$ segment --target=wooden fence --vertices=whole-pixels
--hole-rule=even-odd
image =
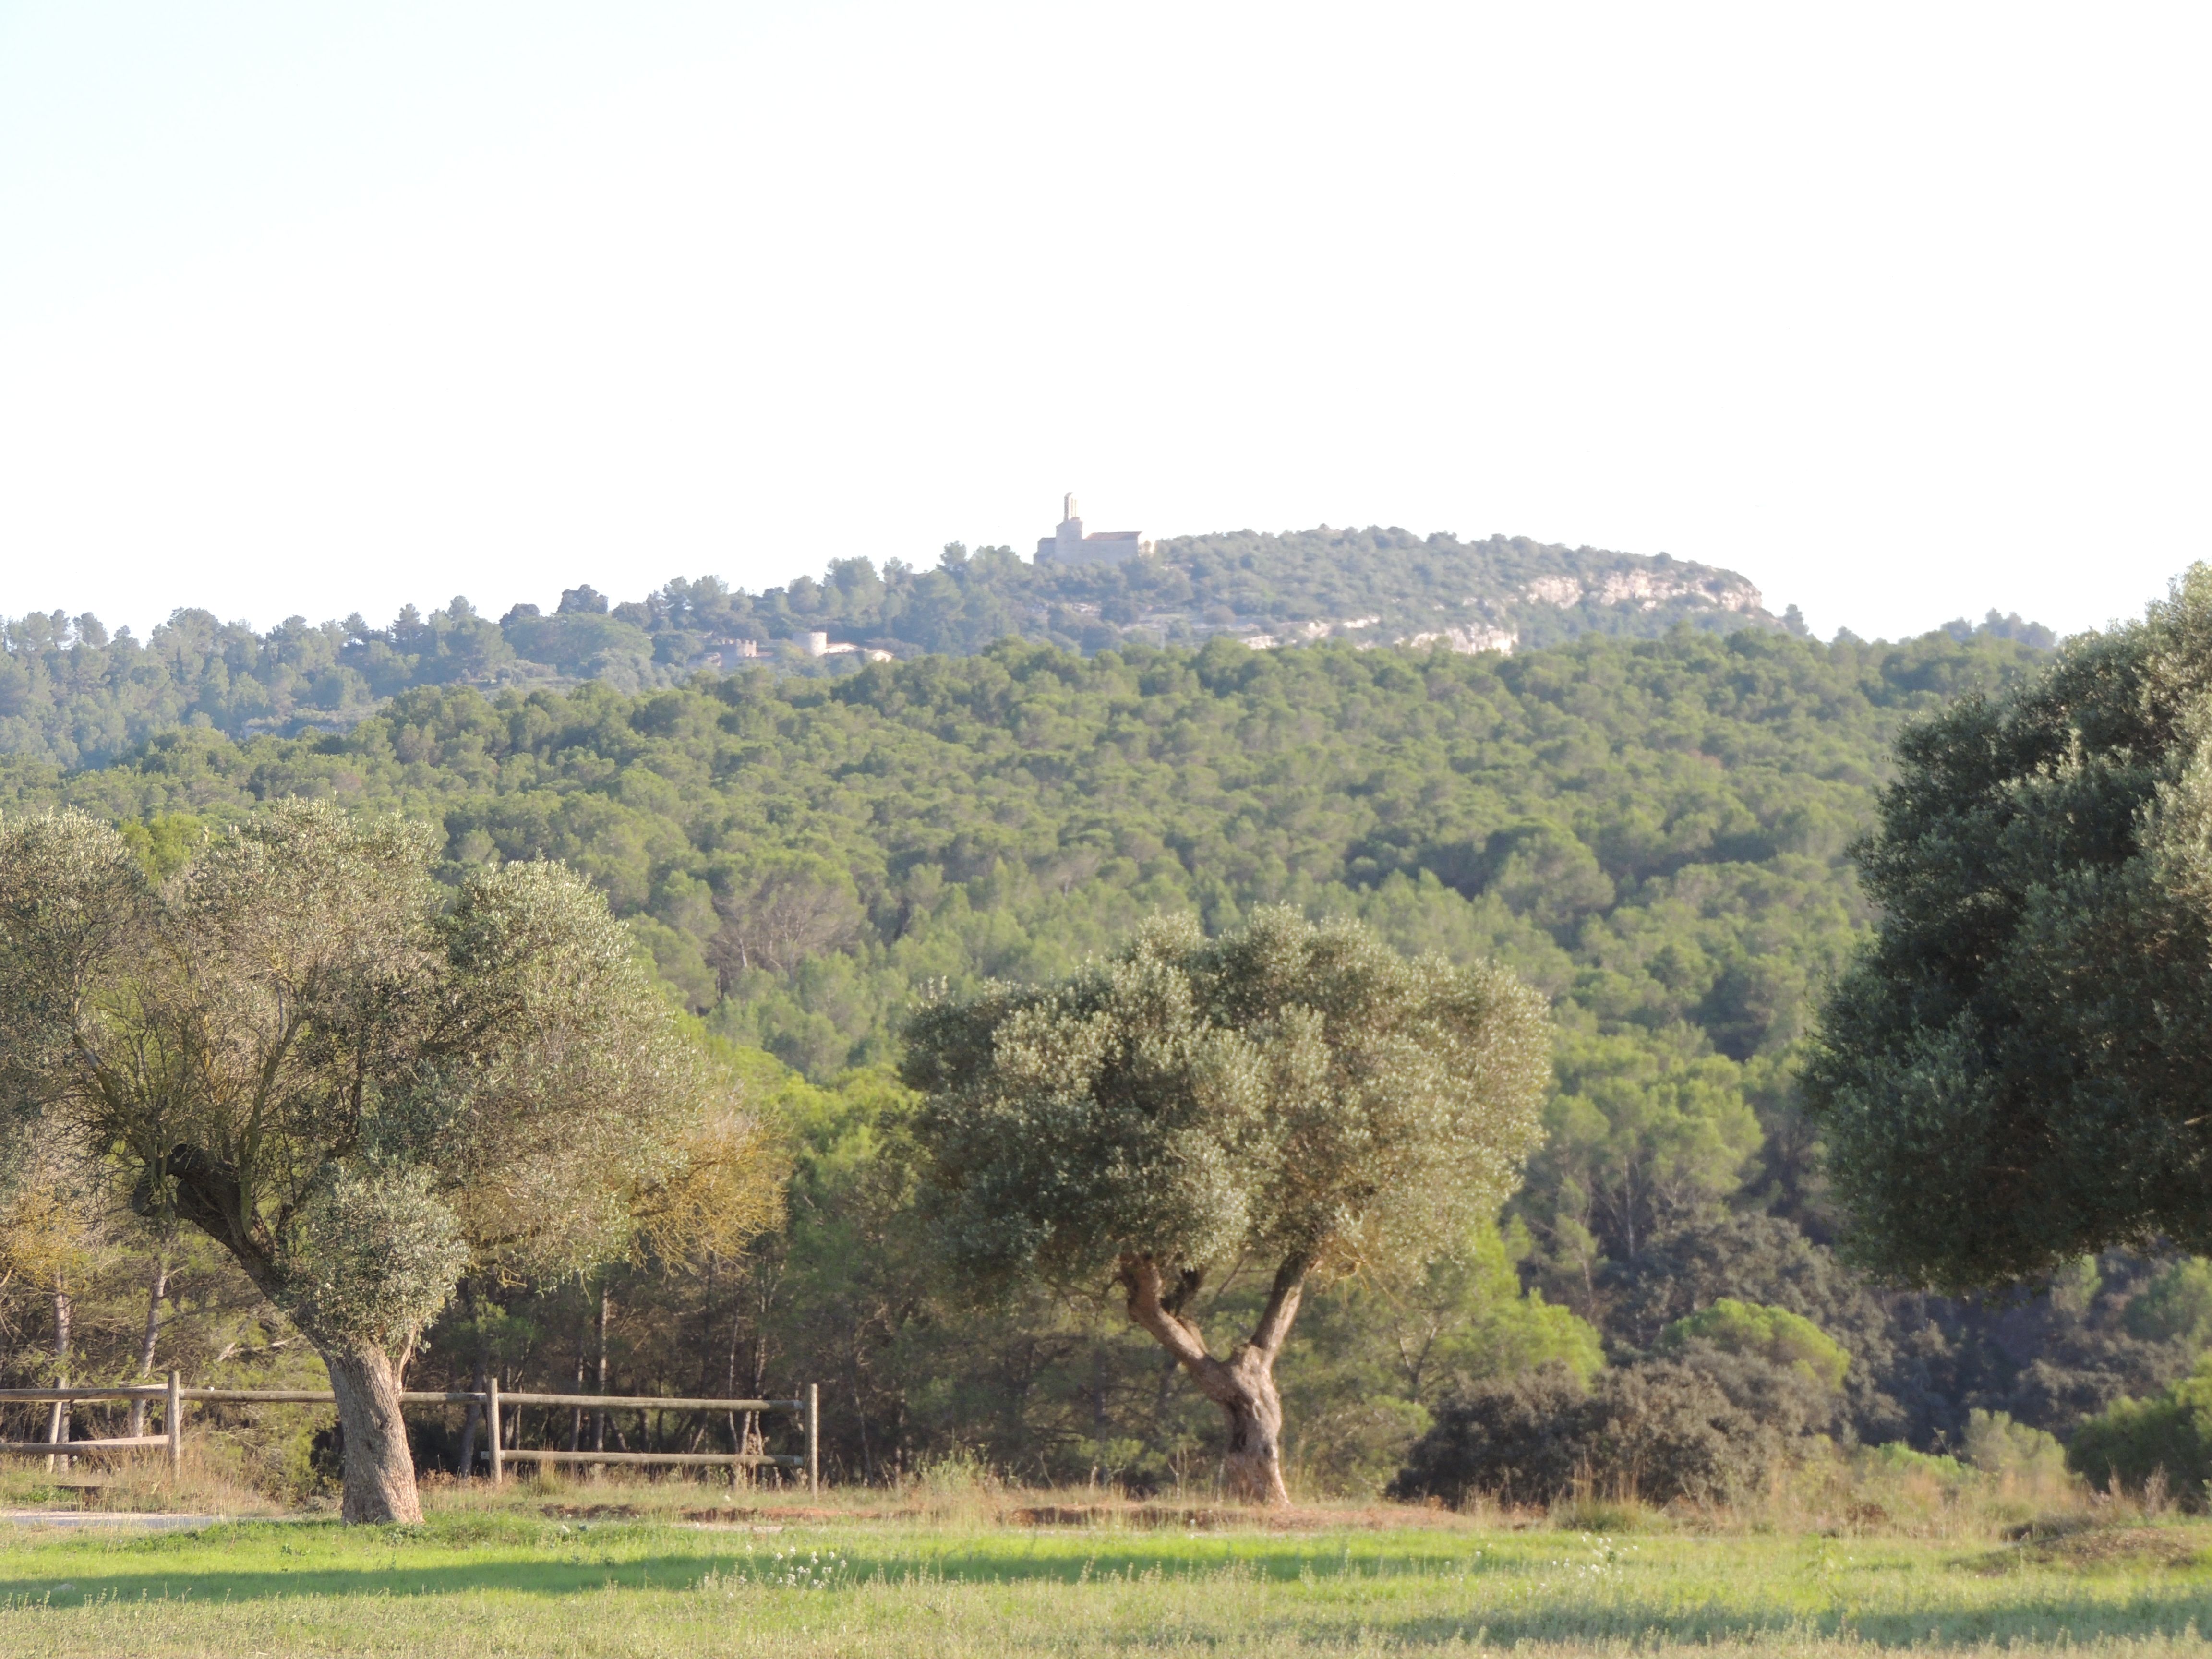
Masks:
[[[809,1384],[803,1400],[731,1400],[522,1393],[503,1394],[494,1380],[484,1391],[402,1392],[402,1404],[477,1404],[484,1410],[491,1476],[495,1484],[503,1481],[506,1463],[754,1467],[766,1465],[805,1470],[810,1492],[819,1492],[819,1385]],[[806,1449],[804,1455],[758,1453],[665,1453],[503,1447],[505,1413],[525,1405],[597,1410],[786,1413],[803,1418]],[[0,1402],[144,1401],[162,1406],[163,1433],[79,1440],[0,1441],[0,1453],[49,1456],[165,1449],[173,1474],[181,1468],[184,1407],[188,1402],[335,1405],[331,1391],[185,1389],[179,1373],[172,1371],[165,1386],[0,1389]]]

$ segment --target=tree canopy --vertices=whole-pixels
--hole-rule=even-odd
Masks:
[[[0,819],[0,1105],[71,1134],[85,1156],[115,1166],[141,1212],[179,1218],[213,1238],[325,1355],[346,1427],[348,1518],[390,1519],[419,1513],[398,1411],[395,1362],[441,1310],[465,1267],[538,1277],[569,1273],[625,1249],[643,1208],[681,1178],[682,1136],[701,1118],[697,1069],[602,897],[556,865],[524,862],[472,873],[447,900],[433,880],[430,836],[403,819],[349,817],[328,804],[289,803],[244,821],[157,885],[113,828],[73,811]]]
[[[2212,571],[2198,566],[2139,623],[2071,642],[2042,675],[2002,695],[1969,696],[1902,736],[1899,775],[1880,795],[1877,826],[1859,853],[1864,884],[1882,908],[1875,933],[1827,1004],[1806,1089],[1828,1136],[1837,1188],[1854,1218],[1854,1249],[1881,1272],[1914,1283],[1965,1288],[2036,1274],[2107,1245],[2167,1239],[2194,1251],[2212,1248],[2212,1122],[2206,1118],[2204,1079],[2212,1073]]]
[[[1265,909],[1240,931],[1208,942],[1188,920],[1148,927],[1127,950],[1055,986],[994,989],[971,1001],[926,1006],[909,1024],[903,1078],[926,1098],[917,1122],[954,1263],[994,1279],[1029,1270],[1073,1286],[1118,1279],[1134,1321],[1153,1334],[1230,1414],[1231,1481],[1249,1495],[1281,1501],[1280,1411],[1271,1374],[1309,1275],[1342,1276],[1371,1266],[1420,1265],[1443,1254],[1509,1197],[1537,1134],[1550,1035],[1540,999],[1502,969],[1403,960],[1355,922],[1316,928],[1291,910]],[[1187,1306],[1207,1279],[1250,1258],[1273,1282],[1255,1331],[1225,1364],[1209,1352]]]

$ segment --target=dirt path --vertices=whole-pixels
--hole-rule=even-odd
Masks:
[[[298,1520],[297,1516],[237,1516],[47,1510],[0,1510],[0,1523],[32,1527],[75,1528],[137,1527],[155,1529],[182,1529],[205,1527],[237,1521],[286,1522]]]

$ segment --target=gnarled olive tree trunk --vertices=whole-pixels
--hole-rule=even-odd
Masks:
[[[343,1488],[342,1517],[347,1523],[421,1522],[422,1513],[401,1408],[399,1370],[388,1353],[374,1344],[333,1342],[318,1345],[336,1395],[342,1435]]]
[[[1287,1507],[1291,1501],[1281,1474],[1282,1409],[1272,1369],[1297,1313],[1308,1265],[1301,1256],[1287,1260],[1277,1272],[1268,1301],[1251,1336],[1224,1361],[1212,1356],[1196,1324],[1182,1312],[1201,1283],[1202,1273],[1187,1269],[1170,1288],[1157,1262],[1148,1256],[1123,1256],[1118,1272],[1131,1319],[1153,1335],[1227,1415],[1229,1435],[1224,1468],[1224,1483],[1231,1496],[1246,1502]]]
[[[179,1144],[162,1159],[174,1217],[199,1229],[228,1251],[261,1291],[291,1319],[325,1362],[337,1407],[343,1480],[342,1517],[347,1523],[420,1523],[422,1514],[400,1401],[401,1367],[377,1337],[347,1322],[344,1297],[325,1309],[306,1304],[294,1294],[275,1242],[250,1206],[235,1164],[198,1147]],[[356,1218],[361,1252],[374,1258],[398,1248],[390,1231],[372,1217]],[[150,1171],[133,1193],[132,1206],[141,1214],[160,1214]]]

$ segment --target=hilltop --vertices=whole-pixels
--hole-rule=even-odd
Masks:
[[[1364,644],[1439,644],[1466,652],[1540,647],[1588,632],[1654,637],[1680,622],[1711,632],[1786,625],[1765,609],[1760,592],[1741,574],[1702,564],[1499,536],[1468,543],[1446,532],[1420,536],[1401,528],[1336,529],[1327,526],[1281,535],[1249,531],[1162,540],[1152,556],[1115,565],[1007,565],[992,549],[991,583],[1026,605],[1024,631],[1065,647],[1107,648],[1135,638],[1154,644],[1192,643],[1221,633],[1259,647],[1345,637]],[[899,616],[888,607],[883,620],[895,631]]]
[[[1134,646],[1193,646],[1222,635],[1257,648],[1345,639],[1363,646],[1439,646],[1463,653],[1528,649],[1588,633],[1655,637],[1680,623],[1706,631],[1785,629],[1741,575],[1699,564],[1500,537],[1466,543],[1449,534],[1322,528],[1282,535],[1250,532],[1164,539],[1145,558],[1073,568],[1024,561],[1007,548],[948,546],[933,569],[856,557],[831,560],[825,573],[750,594],[710,577],[672,580],[640,599],[615,603],[585,585],[567,591],[553,613],[517,604],[495,620],[460,596],[427,614],[411,605],[384,627],[356,615],[316,625],[296,616],[263,633],[199,609],[179,610],[142,641],[89,616],[33,612],[0,626],[0,750],[69,764],[101,764],[164,730],[203,726],[234,737],[348,729],[392,696],[421,685],[557,689],[594,679],[625,694],[666,688],[700,671],[764,665],[786,674],[835,675],[855,670],[868,656],[970,655],[1010,636],[1087,653]]]

